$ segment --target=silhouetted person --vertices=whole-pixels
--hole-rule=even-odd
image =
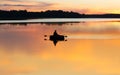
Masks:
[[[57,36],[58,34],[56,30],[55,30],[53,35]]]

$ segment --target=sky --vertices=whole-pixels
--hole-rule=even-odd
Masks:
[[[111,13],[118,13],[119,15],[120,11],[120,0],[0,0],[0,9],[3,10],[23,10],[34,11],[38,11],[53,10],[62,10],[69,11],[73,11],[81,13],[90,14],[96,14]]]

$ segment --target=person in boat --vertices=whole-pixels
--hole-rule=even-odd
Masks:
[[[65,38],[66,37],[68,36],[60,35],[58,34],[56,30],[55,30],[52,36],[51,34],[49,37],[49,40],[53,41],[53,42],[56,47],[57,42],[62,41],[66,41]],[[46,37],[47,37],[47,35],[43,35]],[[47,40],[46,38],[45,40]]]
[[[53,35],[57,36],[58,34],[56,30],[55,30]]]

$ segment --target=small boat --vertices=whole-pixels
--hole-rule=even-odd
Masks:
[[[65,36],[63,35],[59,35],[56,31],[56,29],[53,35],[50,35],[50,40],[60,40],[58,41],[62,40],[61,41],[65,40]]]
[[[52,36],[51,34],[49,40],[53,41],[53,42],[56,47],[57,42],[60,41],[66,41],[65,38],[66,37],[68,36],[60,35],[58,34],[56,30],[55,30]]]

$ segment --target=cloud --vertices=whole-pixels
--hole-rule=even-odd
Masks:
[[[38,2],[38,6],[50,6],[54,5],[54,3],[50,3],[42,2]]]
[[[4,1],[8,1],[15,2],[13,1],[18,2],[22,2],[24,0],[2,0]]]
[[[18,4],[14,5],[16,4],[0,4],[0,6],[29,6],[31,5],[26,5]]]
[[[55,2],[51,2],[36,0],[1,0],[0,5],[0,10],[23,10],[34,11],[37,12],[35,11],[40,11],[51,10],[57,9],[61,8],[57,5],[60,4]]]
[[[48,7],[54,5],[54,3],[50,3],[39,1],[41,2],[30,1],[16,0],[4,0],[4,2],[3,0],[1,4],[0,2],[0,6],[4,7],[8,6],[9,8],[9,6],[20,7],[31,7],[29,6],[34,7]]]

